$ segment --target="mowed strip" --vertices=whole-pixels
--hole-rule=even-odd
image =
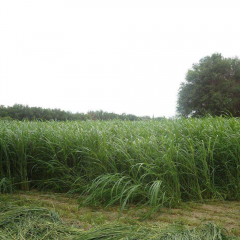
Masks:
[[[196,202],[189,202],[183,204],[177,208],[162,208],[152,214],[150,218],[143,220],[141,219],[150,210],[146,208],[138,208],[132,204],[127,210],[124,210],[119,220],[121,223],[130,224],[140,224],[144,223],[145,226],[159,226],[166,227],[173,224],[182,225],[192,227],[198,226],[199,224],[212,222],[225,229],[232,234],[240,237],[240,202],[236,201],[206,201],[202,203]],[[87,230],[94,226],[109,223],[117,222],[119,217],[119,208],[118,206],[107,208],[79,207],[78,197],[65,194],[55,193],[43,193],[35,191],[30,192],[21,192],[17,194],[9,195],[5,195],[11,198],[28,203],[48,208],[57,212],[64,221]]]

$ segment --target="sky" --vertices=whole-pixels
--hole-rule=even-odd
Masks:
[[[240,22],[240,2],[232,0],[181,0],[64,0],[0,0],[0,105],[11,106],[15,103],[46,108],[57,108],[74,113],[101,110],[109,112],[133,114],[140,116],[158,116],[173,117],[176,113],[177,97],[180,83],[184,81],[187,71],[202,58],[217,52],[226,57],[240,57],[240,34],[239,30]]]

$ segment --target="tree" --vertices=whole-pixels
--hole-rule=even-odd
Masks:
[[[234,58],[225,58],[220,54],[216,53],[211,56],[204,57],[199,63],[193,64],[192,69],[187,72],[186,78],[186,82],[181,84],[178,95],[178,103],[177,110],[180,115],[185,117],[192,116],[198,117],[210,114],[214,116],[219,116],[226,113],[236,117],[240,116],[240,59],[236,57]]]

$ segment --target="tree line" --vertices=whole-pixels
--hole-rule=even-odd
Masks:
[[[124,114],[126,113],[121,114],[111,113],[100,110],[101,111],[90,111],[86,114],[82,113],[73,113],[68,111],[64,111],[59,109],[47,109],[39,107],[30,107],[26,105],[16,104],[15,105],[6,107],[0,104],[0,119],[6,119],[11,120],[11,119],[23,121],[21,120],[41,120],[45,121],[51,120],[62,121],[73,120],[71,121],[79,120],[83,121],[90,120],[109,120],[114,119],[134,121],[143,120],[147,120],[151,118],[147,116],[143,117],[139,117],[132,114]],[[158,121],[163,118],[157,118]]]

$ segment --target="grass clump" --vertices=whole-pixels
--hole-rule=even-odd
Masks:
[[[31,240],[36,239],[73,239],[77,234],[78,229],[72,229],[71,226],[65,226],[60,218],[56,212],[51,211],[46,208],[37,207],[21,206],[16,205],[12,204],[8,204],[0,207],[0,235],[1,239],[7,240],[14,239],[12,240],[21,239],[27,239]]]
[[[10,180],[5,177],[1,177],[0,175],[0,194],[3,193],[12,193],[14,190],[14,188],[13,188],[11,180]]]

